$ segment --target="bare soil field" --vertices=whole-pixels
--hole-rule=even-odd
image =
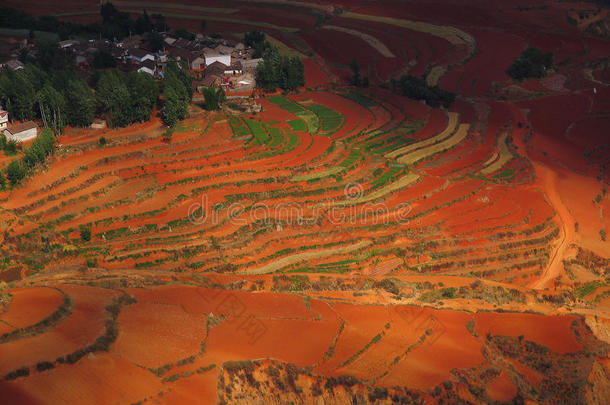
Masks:
[[[610,118],[607,59],[610,43],[568,24],[565,13],[579,3],[468,2],[367,2],[207,1],[183,0],[177,3],[147,3],[147,13],[164,13],[170,26],[199,32],[202,18],[208,22],[206,31],[234,39],[236,33],[259,29],[304,57],[305,87],[291,93],[255,91],[261,113],[208,112],[194,105],[169,142],[161,139],[165,128],[156,110],[151,121],[119,129],[67,128],[53,157],[21,185],[0,193],[0,277],[0,326],[0,402],[26,404],[67,403],[378,403],[606,403],[610,376],[610,285],[608,127]],[[458,95],[451,107],[440,109],[397,95],[391,81],[408,72]],[[53,14],[72,22],[101,21],[97,2],[73,0],[59,4],[32,0],[7,3],[38,15]],[[555,63],[547,78],[513,81],[505,71],[527,44],[555,54]],[[350,65],[355,59],[370,87],[353,87]],[[116,6],[135,15],[143,12],[144,2],[123,1]],[[0,154],[0,167],[17,157]]]

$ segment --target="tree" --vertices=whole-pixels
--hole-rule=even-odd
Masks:
[[[163,96],[164,94],[164,104],[162,110],[162,117],[164,122],[167,126],[172,127],[176,124],[179,119],[179,108],[180,100],[178,95],[174,87],[166,84],[164,87]]]
[[[12,161],[7,168],[7,175],[10,182],[11,186],[15,186],[21,182],[26,176],[26,171],[22,164],[20,160],[17,159]]]
[[[521,80],[529,78],[540,78],[546,76],[546,70],[552,67],[553,63],[553,55],[551,52],[547,53],[542,52],[539,48],[530,47],[523,51],[521,55],[514,60],[513,60],[506,73],[513,78],[517,80]]]
[[[161,14],[156,13],[151,15],[152,19],[155,21],[153,29],[157,31],[164,32],[168,30],[168,26],[167,25],[165,16]]]
[[[146,10],[144,10],[142,16],[137,18],[134,24],[134,31],[138,34],[142,34],[153,31],[153,24]]]
[[[195,35],[192,33],[184,29],[181,28],[174,30],[174,34],[179,38],[183,38],[189,40],[193,40],[195,39]]]
[[[65,100],[62,94],[55,89],[52,85],[46,84],[37,94],[36,98],[37,102],[39,115],[43,121],[43,125],[46,127],[50,127],[57,132],[63,132],[64,124]]]
[[[277,47],[271,46],[265,50],[263,57],[263,63],[258,65],[255,73],[256,77],[257,85],[261,88],[268,90],[273,90],[277,88],[281,88],[285,90],[293,90],[305,84],[304,68],[301,60],[297,56],[293,57],[281,56]]]
[[[164,47],[165,43],[163,37],[159,32],[153,31],[154,32],[150,32],[147,36],[147,42],[150,50],[154,52],[156,52],[161,51]]]
[[[403,75],[398,80],[392,79],[392,87],[406,97],[417,100],[424,100],[429,105],[434,108],[437,108],[443,106],[447,108],[452,104],[455,99],[455,94],[441,89],[437,86],[428,86],[425,80],[411,75]]]
[[[23,160],[24,166],[28,168],[32,168],[38,164],[43,164],[46,160],[47,156],[54,152],[54,148],[55,138],[51,129],[44,127],[40,134],[25,151],[25,156]]]
[[[110,23],[118,16],[119,12],[116,8],[111,2],[107,2],[100,7],[100,13],[102,17],[102,19],[105,24]]]
[[[277,47],[271,46],[265,52],[263,56],[263,62],[258,65],[255,72],[257,84],[260,87],[267,90],[274,90],[280,86],[280,70],[281,58]]]
[[[0,78],[0,100],[13,118],[21,121],[33,118],[34,112],[33,108],[35,100],[35,93],[34,88],[24,68],[16,72],[4,70]]]
[[[16,155],[17,151],[17,145],[16,141],[12,140],[8,140],[3,148],[4,150],[5,155],[10,156]]]
[[[103,69],[116,67],[116,61],[112,54],[108,51],[103,49],[98,49],[94,55],[93,62],[93,66],[97,69]]]
[[[57,42],[51,41],[38,40],[35,42],[36,56],[38,65],[43,69],[47,71],[56,70],[72,70],[75,66],[75,56],[73,52],[60,48]]]
[[[294,57],[284,58],[282,62],[282,68],[285,72],[286,82],[283,88],[287,90],[296,90],[297,88],[305,85],[304,67],[302,62],[300,58],[296,56],[292,56]]]
[[[133,113],[131,99],[127,86],[124,80],[124,74],[116,70],[111,70],[103,73],[98,82],[96,90],[96,99],[102,111],[110,113],[111,126],[116,127],[123,127],[129,124],[132,120]]]
[[[265,41],[265,35],[263,32],[256,30],[244,33],[244,41],[245,45],[251,47],[255,47],[257,44]]]
[[[75,78],[69,81],[64,97],[66,102],[66,123],[73,126],[84,127],[89,126],[93,121],[95,113],[95,99],[90,89],[84,80],[80,78]]]
[[[224,101],[226,96],[224,91],[222,87],[218,88],[210,87],[205,87],[202,92],[204,96],[206,109],[209,110],[218,110],[220,106]]]
[[[130,94],[131,108],[132,115],[130,121],[133,122],[144,122],[150,119],[153,109],[158,99],[159,89],[157,84],[153,77],[145,73],[137,72],[133,71],[127,75],[127,87]]]
[[[207,25],[207,21],[205,20],[201,20],[201,31],[204,32],[205,32]]]

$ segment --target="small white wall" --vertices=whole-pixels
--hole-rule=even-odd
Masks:
[[[37,128],[32,128],[28,130],[27,130],[14,134],[12,134],[7,130],[4,132],[8,140],[13,140],[16,142],[23,142],[37,137]]]
[[[154,76],[154,72],[150,69],[147,67],[142,67],[138,69],[138,72],[145,73],[150,74],[148,75]]]

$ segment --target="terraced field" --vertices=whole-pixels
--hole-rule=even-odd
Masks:
[[[168,143],[159,119],[123,129],[98,131],[70,128],[58,139],[59,149],[46,165],[19,187],[0,192],[0,250],[0,341],[0,397],[15,403],[316,403],[460,403],[604,403],[610,372],[608,350],[610,249],[600,233],[610,227],[603,125],[609,116],[605,91],[594,97],[591,89],[605,79],[600,68],[581,78],[582,68],[566,62],[556,68],[570,79],[557,91],[535,82],[511,83],[495,63],[492,40],[506,36],[509,56],[526,37],[544,45],[547,40],[568,55],[571,47],[523,16],[530,11],[504,10],[510,20],[489,18],[499,12],[484,3],[459,25],[451,6],[415,4],[390,16],[380,5],[357,1],[348,12],[320,15],[327,5],[286,2],[184,2],[174,7],[153,2],[150,9],[167,14],[170,24],[189,26],[204,14],[219,32],[237,32],[230,22],[259,27],[300,52],[312,51],[305,71],[316,73],[315,85],[290,94],[257,93],[262,113],[237,115],[205,111],[194,104]],[[434,109],[375,85],[406,71],[431,78],[459,94],[450,110]],[[344,81],[349,62],[333,41],[353,52],[371,79],[371,88],[354,88]],[[559,21],[552,29],[566,30],[563,9],[553,4],[540,24]],[[92,18],[93,4],[66,10],[66,18]],[[583,36],[592,57],[610,46]],[[514,86],[538,92],[512,97]],[[128,9],[140,6],[140,2],[117,2]],[[364,47],[379,47],[373,59]],[[476,27],[487,23],[490,34]]]

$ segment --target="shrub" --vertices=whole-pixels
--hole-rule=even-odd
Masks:
[[[11,186],[14,186],[20,183],[24,179],[26,175],[26,171],[22,164],[20,160],[13,160],[8,166],[6,170],[7,175],[10,182]]]
[[[24,377],[29,376],[30,372],[29,368],[27,367],[22,367],[18,369],[9,373],[5,376],[5,380],[13,380],[19,377]]]
[[[539,48],[530,47],[522,52],[522,54],[513,61],[507,71],[507,74],[511,77],[517,80],[522,80],[528,78],[540,78],[546,76],[546,70],[552,67],[553,61],[553,55],[551,52],[547,53],[543,53]]]
[[[81,225],[80,230],[80,237],[82,241],[86,242],[91,240],[91,230],[90,228],[83,225]]]
[[[395,283],[392,279],[385,279],[376,282],[373,284],[373,288],[377,288],[382,289],[392,294],[397,295],[399,294],[399,290]]]
[[[43,362],[39,362],[36,366],[37,371],[41,372],[47,370],[54,368],[56,366],[52,363],[47,361],[41,361]]]
[[[172,127],[168,127],[163,133],[162,138],[164,142],[169,143],[171,142],[173,136],[174,128]]]
[[[438,108],[442,106],[447,108],[455,101],[455,94],[441,89],[437,86],[429,86],[424,79],[409,75],[403,75],[398,80],[392,79],[391,84],[393,89],[398,91],[402,95],[415,100],[423,100],[429,105],[434,108]]]
[[[388,392],[386,388],[376,387],[370,392],[368,397],[371,402],[375,402],[377,400],[384,400],[388,397]]]
[[[6,155],[9,156],[15,155],[17,152],[17,143],[13,140],[9,140],[7,141],[6,141],[3,148]]]
[[[106,138],[102,136],[101,138],[100,136],[98,143],[99,141],[99,145],[104,146],[108,143],[107,142]]]

